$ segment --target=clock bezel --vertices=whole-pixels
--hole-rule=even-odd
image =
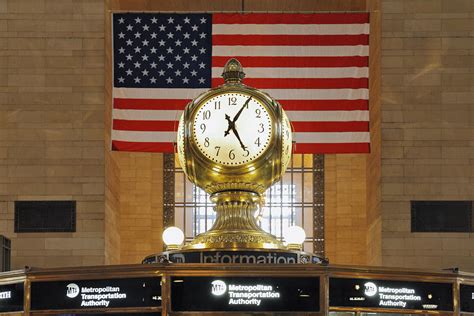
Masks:
[[[185,128],[185,139],[188,143],[188,147],[199,161],[207,165],[216,172],[221,173],[231,173],[235,174],[244,173],[256,168],[272,156],[273,151],[280,141],[278,136],[281,132],[281,127],[277,120],[277,115],[272,100],[260,91],[249,87],[241,85],[237,87],[232,85],[213,89],[195,99],[187,114],[187,125]],[[217,96],[231,93],[242,94],[251,96],[257,100],[265,109],[269,116],[272,129],[270,138],[267,147],[259,156],[252,160],[238,165],[234,165],[222,164],[213,160],[208,157],[200,150],[198,145],[195,140],[194,129],[195,118],[201,108],[211,99]]]

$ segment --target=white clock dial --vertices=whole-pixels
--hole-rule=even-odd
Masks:
[[[215,162],[223,165],[232,166],[239,166],[254,160],[264,153],[270,143],[272,135],[272,121],[267,109],[261,102],[248,94],[235,92],[237,93],[226,93],[215,96],[203,103],[196,113],[193,119],[193,139],[199,149],[206,157]]]

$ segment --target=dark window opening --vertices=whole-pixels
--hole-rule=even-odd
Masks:
[[[473,201],[411,201],[411,232],[473,232]]]
[[[76,232],[76,201],[15,201],[15,232],[18,233],[45,232]]]

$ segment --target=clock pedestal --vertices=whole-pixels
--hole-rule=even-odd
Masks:
[[[183,249],[284,249],[283,244],[272,235],[262,230],[258,225],[255,216],[256,211],[261,203],[261,197],[256,193],[244,191],[225,191],[216,193],[211,196],[211,200],[217,205],[214,208],[217,214],[216,221],[210,230],[195,237],[193,241],[186,245]]]
[[[235,59],[229,59],[223,70],[224,84],[212,89],[197,97],[186,106],[179,123],[177,145],[180,162],[189,180],[211,195],[211,200],[215,203],[216,221],[211,229],[197,236],[181,249],[188,251],[200,249],[221,251],[225,249],[240,250],[284,250],[288,249],[278,239],[260,228],[254,214],[263,204],[263,195],[270,186],[281,179],[291,155],[291,126],[281,105],[267,94],[242,83],[244,73],[241,64]]]

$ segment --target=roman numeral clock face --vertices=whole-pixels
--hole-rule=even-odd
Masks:
[[[200,151],[208,158],[214,162],[224,165],[231,166],[239,166],[251,162],[263,154],[270,143],[272,132],[272,127],[271,118],[266,108],[261,102],[249,95],[241,93],[225,93],[213,97],[208,100],[200,107],[195,116],[193,122],[193,139]]]

